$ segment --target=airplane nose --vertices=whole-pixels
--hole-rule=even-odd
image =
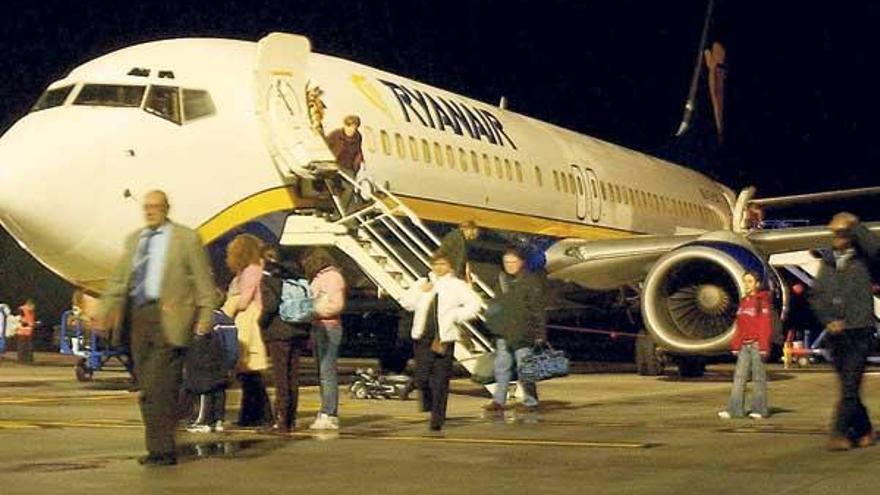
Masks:
[[[87,148],[73,137],[77,125],[64,125],[53,115],[42,116],[38,113],[23,117],[0,138],[0,224],[28,251],[50,269],[73,281],[88,277],[101,264],[93,254],[77,248],[89,235],[101,213],[90,199],[96,192],[83,184],[100,182],[101,152],[86,153]]]

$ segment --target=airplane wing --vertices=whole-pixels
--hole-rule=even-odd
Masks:
[[[756,230],[746,234],[746,239],[767,256],[778,253],[811,249],[830,245],[831,236],[826,226],[817,226],[762,230]],[[876,234],[880,235],[880,222],[866,222],[862,224]]]
[[[572,282],[585,287],[599,290],[616,288],[626,284],[643,280],[653,264],[662,256],[680,246],[698,239],[700,235],[675,235],[671,236],[642,236],[629,238],[595,241],[572,238],[562,240],[550,247],[545,254],[547,262],[546,267],[550,278]]]

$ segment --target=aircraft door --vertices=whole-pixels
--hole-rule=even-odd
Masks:
[[[590,217],[593,222],[599,222],[601,218],[601,210],[600,185],[596,174],[594,170],[587,168],[585,171],[587,186],[587,192],[589,199],[589,207]]]
[[[587,184],[586,177],[583,170],[577,165],[571,164],[571,171],[575,178],[576,210],[576,215],[579,220],[585,220],[589,212],[588,211],[589,204],[587,194]]]

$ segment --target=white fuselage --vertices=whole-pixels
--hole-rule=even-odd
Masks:
[[[75,284],[98,289],[121,252],[123,236],[141,225],[140,197],[151,188],[168,192],[173,220],[198,228],[207,243],[237,226],[273,212],[287,211],[310,202],[298,196],[267,149],[255,109],[254,62],[257,43],[212,39],[178,39],[143,44],[120,50],[86,63],[49,87],[49,91],[72,86],[58,104],[23,116],[0,140],[0,222],[20,243],[49,268]],[[339,127],[345,115],[360,116],[366,173],[399,195],[420,216],[430,221],[449,222],[472,219],[487,228],[557,237],[604,238],[640,234],[669,234],[730,228],[732,191],[694,171],[615,145],[369,67],[337,58],[311,53],[305,69],[310,87],[320,87],[326,110],[323,125],[327,133]],[[92,103],[80,94],[87,85],[108,85],[113,102],[119,85],[143,87],[143,95],[126,107]],[[175,121],[155,110],[168,102],[158,97],[162,91],[176,92],[181,101]],[[208,93],[214,110],[203,116],[196,95]]]

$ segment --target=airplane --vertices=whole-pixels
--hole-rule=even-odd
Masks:
[[[781,312],[788,292],[768,259],[773,254],[827,245],[828,233],[820,227],[766,230],[748,229],[748,205],[808,201],[812,197],[755,199],[753,187],[739,192],[685,167],[362,64],[313,52],[307,37],[273,32],[257,42],[203,38],[169,39],[130,46],[86,62],[49,85],[33,107],[0,138],[0,223],[34,258],[71,283],[97,294],[122,250],[124,235],[141,225],[140,196],[152,189],[166,190],[172,202],[172,219],[197,228],[206,246],[215,246],[231,233],[251,226],[284,245],[336,245],[382,290],[394,298],[402,291],[378,266],[383,255],[363,255],[351,229],[339,223],[358,221],[357,228],[370,230],[370,223],[356,215],[334,222],[310,213],[327,204],[327,194],[314,193],[314,185],[339,172],[323,136],[350,115],[359,116],[365,164],[352,186],[383,209],[392,199],[400,206],[381,220],[405,214],[436,233],[469,219],[503,239],[519,239],[536,246],[549,279],[592,291],[629,286],[638,290],[645,330],[653,349],[681,358],[680,365],[701,372],[699,358],[726,350],[732,334],[736,305],[744,290],[740,277],[745,270],[757,270],[775,285]],[[830,192],[831,197],[878,192],[874,189]],[[374,245],[386,243],[374,237],[394,228],[372,229]]]

